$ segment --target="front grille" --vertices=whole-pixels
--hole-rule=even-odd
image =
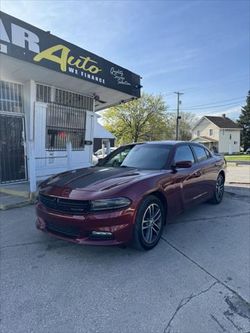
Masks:
[[[55,225],[55,224],[50,222],[46,222],[46,229],[50,232],[51,232],[60,236],[72,238],[76,238],[79,237],[79,228],[78,228],[71,226],[67,225],[61,226]]]
[[[90,201],[77,200],[67,199],[58,198],[56,197],[39,194],[39,200],[45,207],[61,213],[67,213],[75,215],[81,215],[90,211]]]

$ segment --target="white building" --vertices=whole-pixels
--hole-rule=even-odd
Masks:
[[[116,146],[115,145],[115,136],[103,127],[98,121],[101,117],[100,115],[96,114],[95,113],[94,130],[94,134],[93,151],[95,152],[100,149],[103,148],[103,149]]]
[[[0,11],[0,159],[0,184],[11,182],[30,181],[30,191],[34,192],[36,188],[36,181],[65,170],[70,169],[90,166],[92,161],[94,130],[96,120],[95,112],[140,96],[140,77],[133,73],[98,56],[26,23],[4,13]]]
[[[212,149],[220,153],[225,153],[229,154],[238,153],[240,150],[240,138],[241,128],[234,122],[230,119],[223,115],[221,117],[215,116],[205,116],[201,118],[192,130],[192,141],[202,143],[210,149]]]

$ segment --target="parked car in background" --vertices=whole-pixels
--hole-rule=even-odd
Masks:
[[[246,154],[250,154],[250,148],[249,148],[247,149],[246,150]]]
[[[101,149],[98,150],[93,154],[99,158],[105,158],[103,157],[107,156],[108,152],[108,149],[106,148],[104,148],[104,156],[103,154],[103,150]],[[116,147],[110,147],[109,152],[110,153],[114,151],[114,150],[118,148]]]
[[[99,159],[101,159],[107,156],[108,151],[106,147],[104,150],[104,156],[103,154],[103,150],[101,149],[97,150],[93,155],[92,157],[92,161],[93,165],[96,165],[98,163]],[[109,151],[110,151],[109,153],[113,152],[113,151],[118,148],[116,147],[110,147]]]
[[[139,249],[149,250],[153,248],[159,241],[168,218],[196,204],[207,201],[218,204],[222,201],[224,191],[225,173],[225,162],[223,157],[219,155],[213,155],[204,145],[188,142],[164,141],[162,142],[150,142],[126,145],[117,149],[103,159],[94,167],[69,171],[53,176],[40,185],[39,196],[36,206],[37,217],[36,226],[42,231],[60,238],[80,244],[109,245],[130,244]]]

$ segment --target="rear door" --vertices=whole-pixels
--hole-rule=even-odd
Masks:
[[[204,180],[203,175],[202,169],[200,165],[197,161],[191,148],[189,144],[182,144],[184,145],[177,146],[174,157],[174,163],[182,161],[191,161],[192,163],[191,168],[182,168],[175,170],[177,171],[175,176],[177,181],[179,182],[182,193],[182,198],[185,209],[186,208],[192,205],[197,202],[197,201],[201,196],[202,188],[202,184]]]
[[[217,169],[216,164],[215,166],[213,162],[213,158],[210,152],[204,147],[197,145],[194,144],[191,146],[195,156],[197,166],[198,164],[202,175],[202,180],[199,187],[200,197],[196,199],[198,199],[202,201],[209,198],[214,189],[216,179],[217,175]]]

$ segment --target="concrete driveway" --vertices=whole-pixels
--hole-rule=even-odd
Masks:
[[[1,313],[0,330],[4,333],[67,333],[71,332],[92,333],[124,333],[184,333],[249,332],[250,302],[250,208],[249,197],[244,194],[238,195],[226,193],[222,204],[216,206],[204,204],[189,211],[169,223],[158,246],[154,250],[143,253],[130,249],[77,246],[66,242],[57,240],[41,233],[34,228],[35,216],[33,206],[0,212],[1,238]]]

